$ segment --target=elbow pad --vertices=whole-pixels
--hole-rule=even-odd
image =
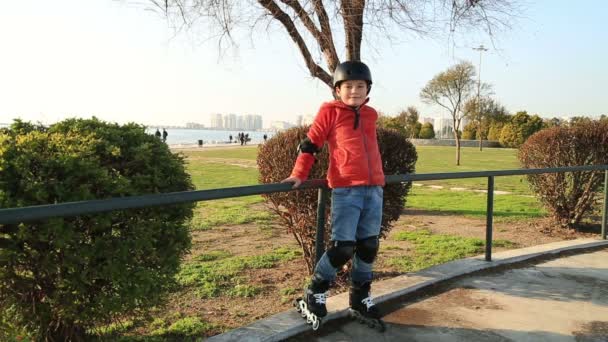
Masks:
[[[307,136],[306,138],[302,140],[298,146],[298,151],[301,153],[317,154],[320,150]]]

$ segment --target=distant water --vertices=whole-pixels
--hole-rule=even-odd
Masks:
[[[178,129],[167,129],[167,145],[198,145],[198,140],[203,140],[203,144],[228,144],[231,136],[233,143],[237,138],[238,133],[242,132],[249,135],[250,141],[247,143],[254,144],[262,143],[264,134],[266,134],[269,140],[276,132],[241,131],[217,130]],[[154,135],[156,128],[146,128],[146,133]],[[9,124],[0,123],[0,128],[9,126]]]
[[[229,143],[229,139],[232,134],[233,143],[237,138],[238,133],[241,132],[248,134],[250,139],[251,139],[250,144],[257,144],[263,142],[263,135],[266,134],[269,140],[275,133],[273,132],[241,131],[215,130],[178,129],[167,129],[167,145],[197,145],[199,140],[203,140],[203,144],[220,144]],[[154,134],[156,132],[156,128],[149,128],[145,131],[150,134]]]

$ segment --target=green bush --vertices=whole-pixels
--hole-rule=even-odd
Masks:
[[[502,128],[499,140],[502,146],[516,148],[520,147],[531,135],[539,131],[543,128],[543,120],[537,115],[530,115],[523,111],[519,111],[511,119],[511,121]]]
[[[435,138],[435,134],[433,125],[430,123],[425,123],[422,127],[420,131],[419,138],[422,139],[433,139]]]
[[[301,190],[263,195],[283,222],[288,231],[292,234],[301,247],[310,273],[313,269],[315,261],[316,216],[318,196],[318,189],[312,190]],[[259,147],[257,162],[260,172],[260,183],[276,183],[288,177],[291,172],[298,154],[297,147],[300,141],[305,137],[309,127],[297,127],[279,133]],[[414,172],[417,155],[415,148],[407,139],[404,133],[390,129],[378,128],[377,133],[379,146],[383,162],[384,175],[398,174],[406,174]],[[405,199],[411,187],[411,183],[387,185],[384,189],[384,205],[381,236],[385,237],[390,230],[393,221],[398,219],[405,204]],[[321,152],[317,154],[317,161],[312,168],[309,179],[325,179],[328,166],[328,153],[326,145]],[[329,246],[330,227],[329,229],[330,207],[328,202],[326,206],[325,239],[326,247]]]
[[[193,203],[170,206],[118,211],[73,217],[58,218],[0,226],[0,307],[16,309],[12,319],[17,326],[29,328],[40,340],[83,340],[87,330],[110,322],[118,317],[156,304],[173,283],[181,258],[190,248],[190,237],[186,222],[192,217]],[[189,190],[194,189],[189,176],[185,171],[184,158],[170,152],[166,144],[145,132],[145,127],[136,124],[116,125],[93,119],[69,119],[46,128],[18,121],[9,128],[0,130],[0,207],[8,208]]]
[[[488,140],[493,141],[499,141],[500,139],[501,132],[503,128],[504,124],[496,122],[491,124],[489,129],[488,136]]]
[[[518,156],[523,168],[537,168],[560,167],[588,165],[608,165],[608,122],[596,121],[578,124],[570,127],[562,127],[558,126],[543,130],[533,135],[521,146]],[[579,172],[555,173],[528,175],[528,180],[532,188],[562,227],[574,227],[579,223],[583,216],[593,205],[600,198],[599,189],[603,179],[603,171],[583,171]]]

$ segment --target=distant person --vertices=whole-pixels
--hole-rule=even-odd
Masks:
[[[265,134],[263,135],[264,143],[266,143],[267,139],[267,134]]]
[[[240,137],[239,135],[241,145],[242,147],[245,143],[245,137],[244,133],[240,133]]]
[[[232,143],[233,137],[232,135],[229,135],[229,143]]]
[[[159,139],[161,138],[161,133],[157,127],[157,129],[155,133],[155,137]]]
[[[166,141],[168,135],[167,131],[163,128],[162,137],[163,142],[167,142]]]
[[[247,134],[249,133],[245,134],[245,140],[244,138],[245,144],[246,146],[247,142],[251,139],[249,139],[249,134]]]

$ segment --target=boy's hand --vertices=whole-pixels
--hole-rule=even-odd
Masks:
[[[290,177],[281,181],[281,183],[294,183],[293,187],[294,189],[300,186],[302,182],[302,180],[297,177]]]

